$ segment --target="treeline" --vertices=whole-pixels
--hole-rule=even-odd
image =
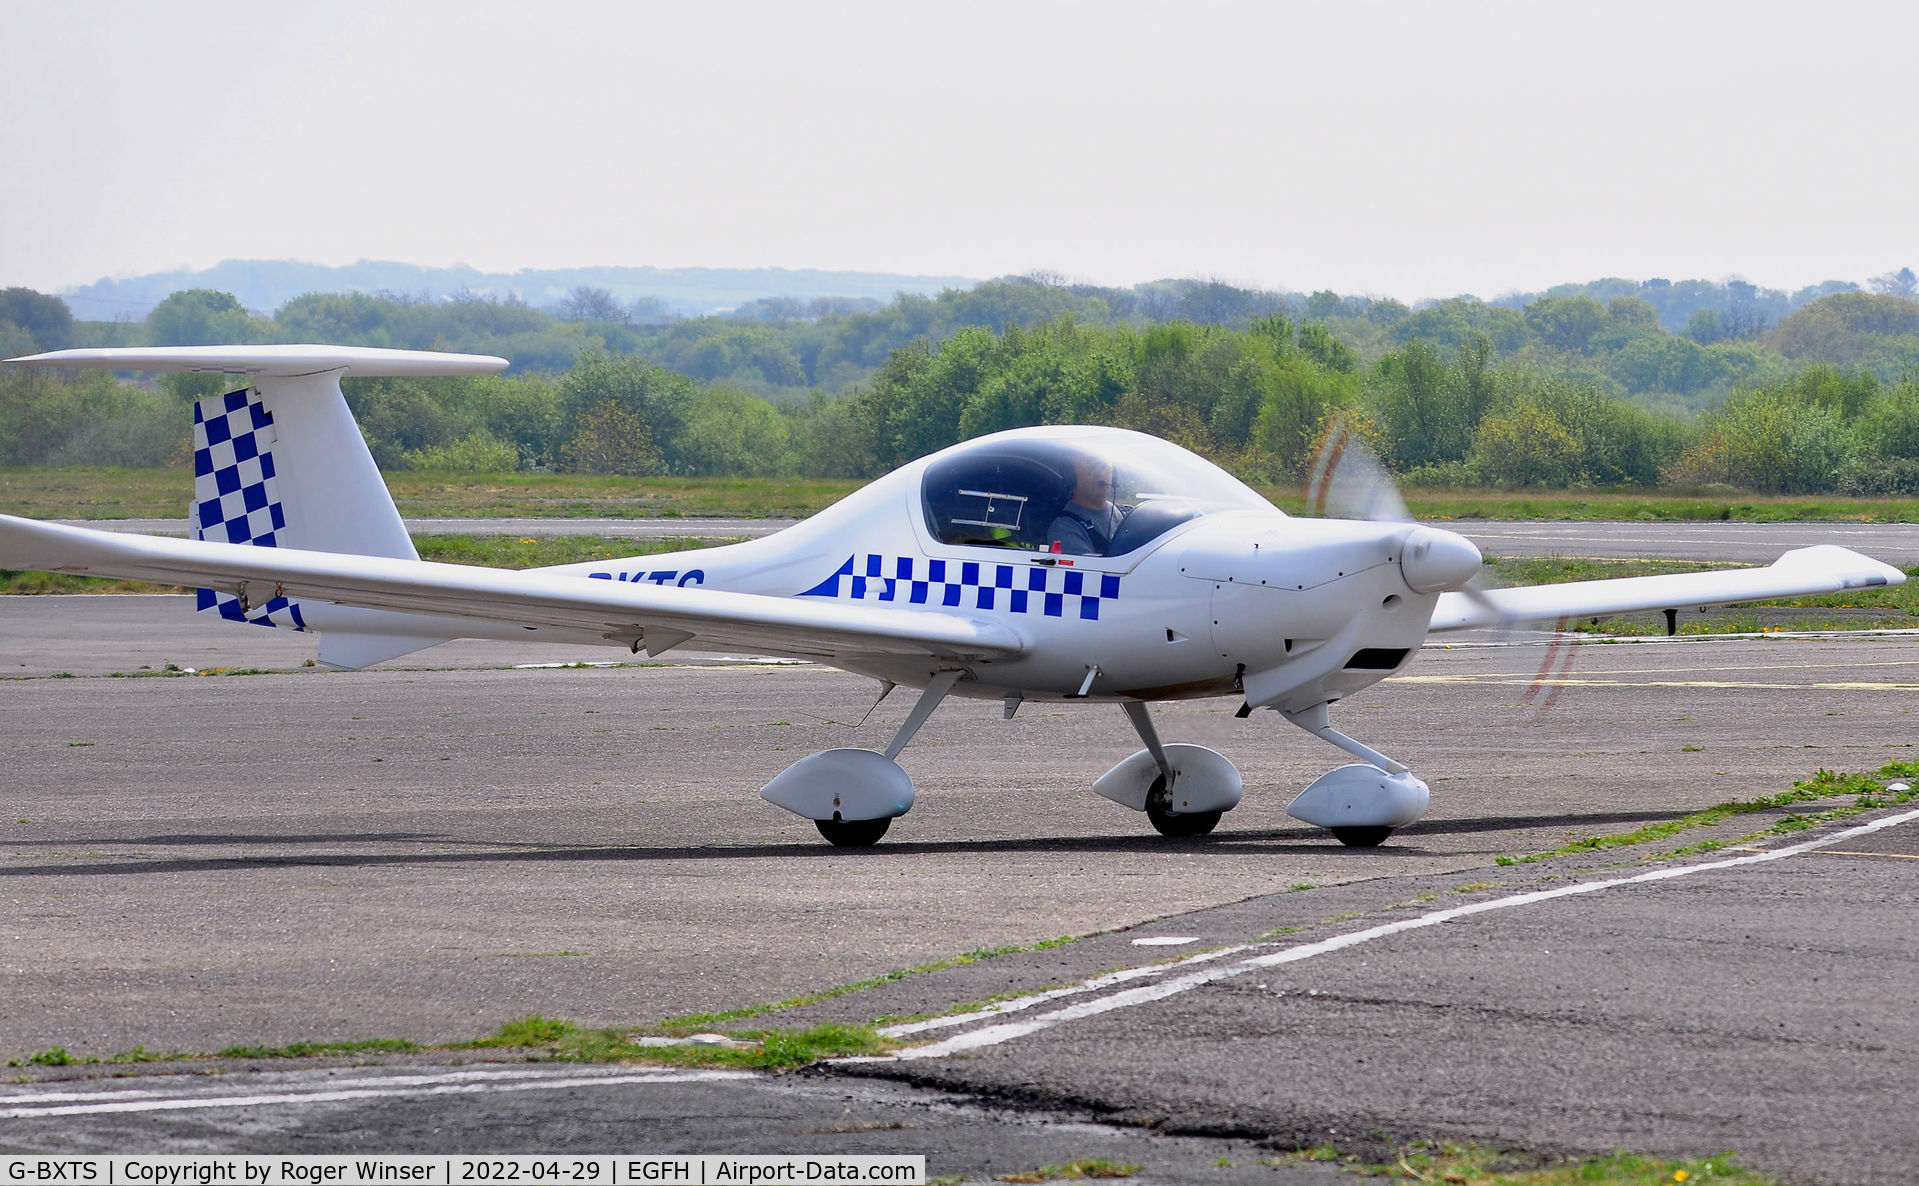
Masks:
[[[838,394],[814,389],[804,399],[773,402],[722,379],[704,382],[639,356],[595,349],[555,372],[478,378],[348,380],[347,396],[382,467],[474,472],[537,469],[578,472],[869,477],[953,442],[998,429],[1045,423],[1098,423],[1138,429],[1182,443],[1256,482],[1286,484],[1300,479],[1327,424],[1353,423],[1409,483],[1438,486],[1720,486],[1776,492],[1919,493],[1919,384],[1909,374],[1889,383],[1862,364],[1786,366],[1739,387],[1718,407],[1697,417],[1641,406],[1569,368],[1545,365],[1524,350],[1502,351],[1491,333],[1470,329],[1451,344],[1416,338],[1368,356],[1324,322],[1271,311],[1245,324],[1086,322],[1062,313],[1036,324],[970,325],[939,336],[934,326],[883,356],[869,378]],[[0,368],[0,464],[184,464],[190,400],[220,389],[219,377],[174,375],[149,388],[106,375]],[[1833,301],[1913,303],[1892,295],[1836,294],[1793,316],[1834,308]],[[1048,301],[1064,290],[1037,285],[1001,287]]]
[[[766,298],[724,315],[678,320],[644,301],[623,305],[603,289],[578,288],[551,309],[481,295],[431,301],[390,294],[312,294],[289,301],[268,317],[250,313],[230,294],[205,290],[176,291],[138,323],[75,322],[58,299],[16,288],[0,293],[0,349],[10,354],[69,345],[143,345],[304,341],[492,353],[511,359],[513,374],[563,373],[583,354],[635,355],[706,384],[718,383],[781,404],[805,404],[819,391],[835,397],[870,381],[895,353],[922,339],[936,346],[968,328],[1039,327],[1063,315],[1084,326],[1137,329],[1179,322],[1244,330],[1274,314],[1329,331],[1367,367],[1417,341],[1454,352],[1483,335],[1501,358],[1657,408],[1691,413],[1716,405],[1735,389],[1780,382],[1808,364],[1825,362],[1861,369],[1891,383],[1919,367],[1919,278],[1906,269],[1871,280],[1874,292],[1837,280],[1789,294],[1740,282],[1602,280],[1488,302],[1465,296],[1412,308],[1398,301],[1322,292],[1304,295],[1241,288],[1214,281],[1159,281],[1126,289],[1076,285],[1041,275],[1001,280],[929,296],[902,295],[880,308],[865,300]]]

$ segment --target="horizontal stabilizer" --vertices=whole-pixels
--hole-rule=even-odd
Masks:
[[[1429,629],[1432,633],[1479,628],[1550,622],[1562,618],[1728,604],[1783,597],[1835,593],[1847,590],[1900,585],[1907,579],[1900,570],[1841,546],[1821,545],[1789,551],[1765,568],[1612,579],[1440,595]]]
[[[67,368],[294,377],[337,371],[360,377],[495,374],[509,366],[507,360],[495,356],[364,347],[299,344],[241,346],[231,345],[71,349],[5,360],[12,363]]]

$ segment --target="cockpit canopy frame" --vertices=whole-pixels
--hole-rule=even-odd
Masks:
[[[1221,510],[1242,509],[1276,510],[1271,503],[1208,460],[1164,441],[1124,430],[1086,427],[1001,433],[965,443],[928,460],[921,479],[921,502],[926,528],[934,539],[944,544],[1046,552],[1054,548],[1054,523],[1074,494],[1076,466],[1089,462],[1113,466],[1113,499],[1124,515],[1103,555],[1118,557],[1140,550],[1182,522]]]

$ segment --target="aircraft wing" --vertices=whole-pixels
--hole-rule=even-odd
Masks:
[[[1543,622],[1616,613],[1698,607],[1902,584],[1906,578],[1900,570],[1840,546],[1822,545],[1788,551],[1771,565],[1763,568],[1599,580],[1440,595],[1429,629],[1432,633]]]
[[[960,661],[1016,654],[1025,644],[1011,627],[991,619],[806,599],[611,581],[410,560],[103,532],[0,515],[0,567],[62,572],[238,591],[244,582],[256,604],[275,596],[489,623],[552,628],[625,641],[643,637],[650,652],[692,643],[700,649],[747,649],[758,653],[828,660],[840,655],[901,655]]]

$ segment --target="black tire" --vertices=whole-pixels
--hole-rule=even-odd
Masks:
[[[1203,836],[1211,833],[1221,820],[1223,813],[1218,811],[1177,814],[1164,811],[1150,804],[1147,808],[1147,815],[1155,830],[1164,836],[1178,838]]]
[[[834,847],[869,847],[877,843],[887,832],[891,822],[890,818],[866,820],[815,820],[818,831]]]
[[[1343,826],[1330,829],[1334,836],[1344,845],[1352,847],[1378,847],[1395,831],[1391,826]]]

